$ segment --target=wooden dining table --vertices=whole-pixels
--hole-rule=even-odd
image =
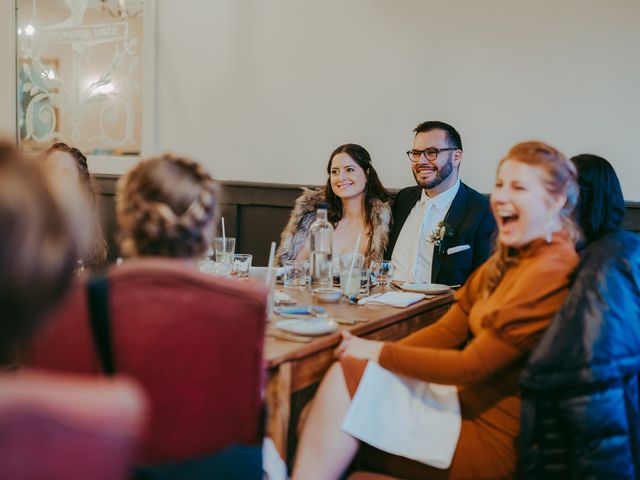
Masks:
[[[338,328],[335,332],[308,340],[303,337],[283,335],[276,325],[283,318],[273,314],[266,331],[265,357],[268,374],[266,393],[267,412],[268,416],[267,433],[273,440],[282,458],[289,460],[294,453],[297,440],[296,430],[300,414],[314,393],[320,380],[335,360],[334,351],[341,341],[340,330],[347,330],[355,335],[372,340],[392,341],[400,339],[436,321],[449,309],[453,301],[453,290],[420,301],[404,308],[378,304],[354,305],[343,299],[337,303],[319,303],[309,290],[283,289],[299,305],[319,305],[326,308],[328,317],[337,320]]]

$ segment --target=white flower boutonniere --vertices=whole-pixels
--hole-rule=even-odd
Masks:
[[[433,244],[435,249],[436,247],[439,255],[442,255],[442,249],[443,241],[445,237],[449,237],[454,235],[454,231],[449,224],[447,224],[443,219],[431,233],[427,239],[427,242]]]

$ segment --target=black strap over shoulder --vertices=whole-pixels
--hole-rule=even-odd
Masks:
[[[87,284],[88,301],[90,324],[94,343],[104,371],[107,375],[112,376],[115,372],[115,368],[112,349],[108,286],[108,279],[106,274],[101,274],[91,278]]]

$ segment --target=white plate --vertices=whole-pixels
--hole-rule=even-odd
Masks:
[[[276,323],[276,327],[282,330],[300,335],[311,336],[318,336],[328,334],[337,330],[337,323],[333,320],[322,318],[317,318],[313,319],[289,320],[283,320]]]
[[[398,285],[398,287],[405,291],[421,293],[428,294],[435,294],[444,293],[450,290],[449,286],[441,284],[427,283],[403,283]]]

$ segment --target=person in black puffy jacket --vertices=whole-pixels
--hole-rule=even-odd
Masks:
[[[530,358],[521,378],[522,396],[519,478],[532,479],[640,479],[640,400],[638,378],[640,370],[640,236],[622,230],[624,203],[619,181],[611,165],[604,159],[591,155],[580,155],[571,159],[576,164],[581,192],[578,219],[585,234],[581,263],[574,274],[571,292]]]

